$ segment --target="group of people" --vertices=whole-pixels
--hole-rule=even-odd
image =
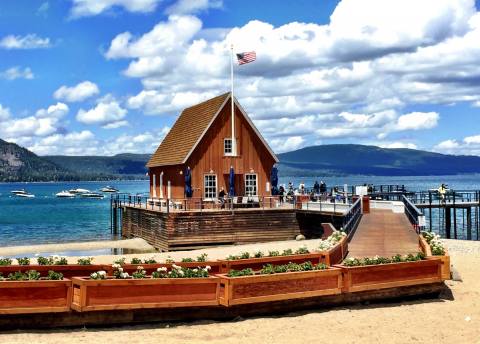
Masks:
[[[316,199],[321,196],[328,194],[326,182],[322,181],[320,183],[316,180],[312,188],[309,193],[303,181],[299,183],[298,188],[295,188],[293,183],[291,182],[288,183],[288,187],[283,184],[279,187],[278,191],[278,195],[281,203],[285,202],[292,202],[295,196],[305,195],[309,195],[312,200]]]

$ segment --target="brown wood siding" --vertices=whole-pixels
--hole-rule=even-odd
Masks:
[[[224,156],[224,138],[231,138],[231,115],[230,111],[231,107],[230,102],[228,102],[188,160],[185,166],[190,166],[192,170],[192,186],[195,190],[194,197],[203,197],[203,191],[204,175],[212,172],[217,175],[218,190],[222,187],[228,192],[229,187],[228,182],[228,177],[230,166],[233,166],[236,174],[235,181],[235,191],[237,195],[244,195],[244,175],[251,172],[257,174],[258,186],[258,195],[262,196],[267,195],[266,188],[266,184],[270,177],[270,172],[275,162],[273,158],[239,110],[236,106],[235,111],[235,134],[237,142],[237,157],[232,157]]]

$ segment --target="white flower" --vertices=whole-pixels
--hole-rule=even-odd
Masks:
[[[116,263],[112,264],[112,266],[113,269],[118,269],[122,267],[120,266],[122,265]]]
[[[158,270],[156,271],[161,272],[167,272],[167,268],[165,267],[161,267],[156,269]]]
[[[106,276],[106,271],[101,270],[103,271],[98,271],[98,274],[101,276]]]
[[[125,279],[127,279],[129,276],[129,274],[125,272],[126,273],[121,273],[120,276],[120,278]]]
[[[125,270],[121,267],[120,266],[117,270],[119,271],[117,272],[121,272],[120,273],[124,271]]]
[[[137,270],[143,270],[144,269],[143,266],[139,266],[138,265]]]
[[[195,274],[196,273],[198,272],[198,269],[196,268],[192,270]]]
[[[211,269],[211,266],[208,266],[208,265],[204,268],[208,271],[212,270]]]
[[[94,279],[96,279],[98,276],[99,275],[95,272],[91,274],[91,278]]]
[[[180,266],[173,264],[172,263],[172,268],[178,270],[182,269],[181,268]]]

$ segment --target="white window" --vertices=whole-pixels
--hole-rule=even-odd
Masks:
[[[226,156],[231,155],[233,154],[233,150],[232,139],[230,138],[225,138],[224,141],[224,155]]]
[[[257,179],[257,175],[255,174],[246,174],[245,177],[245,194],[248,196],[254,196],[258,195]]]
[[[212,174],[208,174],[204,176],[204,198],[207,199],[213,199],[217,197],[217,176]]]

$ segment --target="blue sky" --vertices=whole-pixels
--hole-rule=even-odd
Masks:
[[[340,143],[376,144],[385,147],[407,147],[457,154],[480,154],[480,128],[478,119],[480,106],[480,47],[480,15],[474,0],[363,0],[330,0],[268,1],[247,2],[224,0],[5,0],[0,3],[0,138],[22,145],[41,155],[61,154],[76,155],[110,155],[124,152],[151,153],[168,131],[181,109],[229,90],[229,46],[233,43],[237,52],[255,50],[259,59],[253,63],[235,67],[236,95],[275,151],[280,152],[315,144]]]

